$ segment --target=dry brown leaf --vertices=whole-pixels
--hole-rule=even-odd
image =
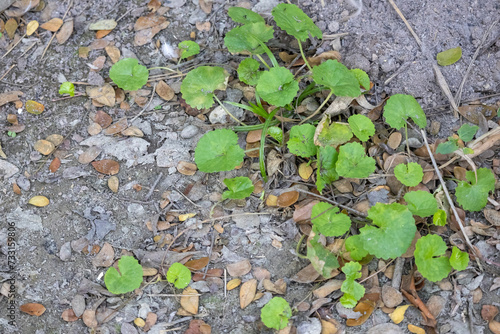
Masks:
[[[13,102],[19,100],[19,96],[24,94],[20,91],[10,91],[12,92],[8,92],[2,93],[0,95],[0,106],[1,106],[10,102]]]
[[[253,143],[260,142],[262,133],[262,129],[258,129],[260,130],[255,130],[249,131],[246,137],[246,142],[249,143]]]
[[[259,155],[260,141],[257,142],[249,143],[246,144],[246,152],[245,152],[248,157],[259,157]]]
[[[63,20],[59,18],[54,18],[44,23],[40,26],[43,29],[53,32],[55,32],[59,30],[63,24]]]
[[[160,31],[166,28],[167,28],[170,23],[169,21],[166,21],[161,24],[153,27],[138,31],[135,36],[134,40],[134,44],[137,46],[141,46],[145,44],[150,42],[153,37]]]
[[[109,243],[105,242],[103,246],[100,250],[98,254],[96,255],[92,261],[92,264],[96,267],[109,267],[113,264],[114,260],[115,253],[113,248]]]
[[[317,298],[324,298],[333,292],[338,290],[340,289],[343,282],[342,280],[341,280],[334,279],[330,280],[326,283],[313,291],[313,295]]]
[[[500,212],[496,210],[492,209],[484,209],[484,211],[483,212],[487,221],[494,226],[500,227]]]
[[[320,275],[312,265],[313,264],[310,264],[304,268],[291,278],[291,280],[300,283],[310,283],[316,280]]]
[[[144,135],[144,133],[138,127],[134,126],[129,126],[121,132],[122,135],[130,137],[143,137]]]
[[[484,320],[489,322],[489,321],[493,320],[498,313],[499,311],[497,307],[493,305],[483,305],[481,311],[481,316]]]
[[[78,320],[79,319],[75,314],[73,310],[74,309],[67,309],[62,312],[61,317],[64,321],[69,322],[73,322]]]
[[[490,120],[497,115],[497,108],[493,106],[490,106],[482,104],[472,104],[470,105],[464,105],[459,107],[458,110],[461,115],[471,122],[475,124],[479,124],[480,118],[480,113],[483,114],[486,120]]]
[[[128,127],[128,123],[126,118],[123,118],[118,121],[114,123],[108,127],[104,130],[104,134],[109,135],[113,135],[121,132],[127,128]]]
[[[112,191],[117,194],[119,186],[119,181],[118,177],[114,176],[111,176],[108,180],[107,184],[111,191]]]
[[[97,158],[102,151],[102,149],[96,146],[91,146],[82,153],[78,158],[79,163],[83,164],[87,164],[91,162]]]
[[[11,123],[11,124],[15,125],[19,124],[18,121],[17,115],[15,114],[8,114],[7,117],[7,122]]]
[[[58,32],[57,31],[56,38],[59,44],[64,44],[69,38],[72,35],[74,27],[74,23],[73,19],[70,19],[63,23],[63,24],[61,28]]]
[[[221,277],[223,274],[223,269],[219,268],[212,268],[214,269],[209,269],[206,274],[197,272],[197,273],[194,274],[192,278],[195,282],[204,280],[207,278]]]
[[[87,309],[83,312],[82,319],[85,325],[90,328],[94,328],[98,326],[98,323],[96,317],[96,312],[95,310]]]
[[[79,47],[78,52],[79,57],[82,58],[87,59],[88,57],[89,51],[90,53],[90,48],[88,47]]]
[[[153,13],[157,11],[161,6],[161,2],[158,0],[150,0],[147,6],[149,10],[153,12]]]
[[[243,260],[238,262],[230,264],[227,265],[227,270],[230,276],[236,277],[240,277],[245,275],[250,272],[252,267],[249,261],[250,260]]]
[[[241,282],[241,279],[237,278],[230,280],[227,284],[227,290],[229,291],[234,289],[239,286],[240,286]]]
[[[243,309],[247,307],[253,300],[256,294],[257,285],[257,281],[256,279],[252,279],[242,284],[240,290],[240,305],[241,309]]]
[[[28,203],[35,206],[39,207],[43,207],[47,206],[50,202],[48,198],[44,196],[39,195],[31,198]]]
[[[160,80],[157,85],[156,88],[156,93],[163,99],[167,101],[169,101],[173,99],[175,95],[175,94],[174,90],[167,84],[162,80]]]
[[[211,334],[211,326],[205,323],[203,320],[199,319],[193,319],[192,321],[191,319],[188,329],[183,333],[186,334]]]
[[[13,192],[18,195],[21,195],[22,193],[20,188],[15,181],[13,184]]]
[[[9,9],[5,10],[5,14],[10,17],[19,17],[24,16],[27,12],[36,7],[40,5],[40,0],[16,0]]]
[[[393,132],[389,137],[387,143],[388,146],[393,149],[397,149],[401,143],[402,139],[402,134],[399,132]]]
[[[89,49],[92,50],[98,50],[103,49],[110,44],[110,41],[101,39],[96,39],[98,40],[94,40],[89,46]]]
[[[338,333],[339,326],[337,326],[333,323],[329,321],[321,319],[321,325],[322,327],[321,334],[334,334]],[[332,320],[334,319],[329,319]]]
[[[38,29],[39,25],[38,21],[34,20],[33,20],[29,22],[26,28],[26,33],[29,37],[30,36]]]
[[[113,107],[115,103],[115,92],[113,88],[110,84],[107,83],[100,87],[88,87],[86,91],[87,91],[87,95],[92,99],[101,104],[108,106]]]
[[[49,166],[49,170],[51,173],[55,173],[59,168],[61,164],[61,160],[57,157],[55,157],[52,161],[50,165]]]
[[[500,322],[498,322],[494,320],[493,320],[489,322],[488,326],[490,330],[491,330],[493,334],[500,334]]]
[[[188,175],[190,176],[195,174],[197,170],[197,168],[196,164],[184,161],[179,161],[177,168],[178,172],[184,175]]]
[[[106,128],[111,125],[112,121],[112,119],[110,115],[105,112],[101,110],[98,110],[96,113],[94,120],[97,123],[103,128]]]
[[[188,312],[193,315],[198,313],[199,301],[198,291],[188,286],[183,292],[180,301],[182,308]]]
[[[211,27],[211,23],[207,21],[208,22],[196,22],[196,28],[200,31],[209,31]]]
[[[100,71],[103,67],[105,63],[106,59],[106,57],[104,56],[100,56],[96,58],[92,64],[91,69],[91,71],[96,72]],[[115,94],[116,96],[116,93]]]
[[[277,203],[278,197],[274,195],[271,194],[267,196],[266,201],[266,205],[270,207],[278,206],[277,205]]]
[[[38,140],[34,145],[35,150],[39,152],[44,155],[48,155],[52,153],[55,149],[55,145],[51,142],[46,140]]]
[[[152,327],[156,324],[157,320],[157,314],[152,312],[148,312],[147,317],[146,315],[145,325],[143,329],[144,332],[148,332],[151,328]]]
[[[5,23],[5,27],[4,28],[6,32],[10,39],[13,39],[16,31],[18,27],[18,23],[17,22],[14,18],[11,18]]]
[[[42,304],[36,303],[27,303],[20,306],[20,311],[21,311],[30,315],[33,315],[38,317],[44,313],[46,309]]]
[[[209,14],[211,13],[212,9],[213,1],[209,0],[199,0],[199,3],[200,7],[204,13]]]
[[[207,266],[209,262],[209,258],[207,257],[203,257],[199,259],[194,259],[189,261],[184,264],[186,267],[192,271],[198,271]]]
[[[158,271],[156,268],[144,267],[143,268],[143,276],[145,277],[149,277],[157,275]]]
[[[96,39],[101,39],[111,33],[112,30],[98,30],[95,35],[96,37]]]
[[[423,328],[410,324],[408,324],[408,329],[411,333],[418,334],[426,334],[425,330]]]
[[[278,196],[277,202],[277,206],[282,207],[288,207],[296,203],[299,197],[299,193],[296,191],[290,191],[282,194]]]
[[[134,26],[134,30],[137,31],[143,30],[145,29],[154,27],[162,24],[166,22],[166,18],[162,16],[154,15],[150,15],[146,16],[143,16],[138,18]]]
[[[64,138],[62,135],[58,134],[52,134],[47,137],[46,138],[45,140],[50,142],[56,146],[57,146],[61,145],[64,139]]]
[[[370,317],[375,308],[375,304],[370,300],[361,300],[356,306],[353,310],[355,311],[353,312],[359,312],[363,315],[357,319],[347,319],[346,321],[346,325],[350,327],[363,325],[362,324]]]
[[[113,63],[115,63],[119,61],[121,55],[120,51],[117,47],[113,46],[107,46],[106,45],[105,50],[107,54],[110,58]]]
[[[106,159],[98,161],[92,162],[92,166],[99,172],[103,174],[112,175],[116,175],[119,171],[120,167],[119,163],[113,160]]]
[[[312,207],[320,201],[316,200],[313,200],[307,199],[295,205],[295,210],[293,214],[293,220],[298,223],[307,223],[311,217],[312,211]]]

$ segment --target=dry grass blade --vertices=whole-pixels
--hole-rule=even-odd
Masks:
[[[420,39],[416,33],[414,31],[407,20],[406,19],[403,14],[393,0],[389,0],[389,2],[392,6],[403,21],[409,30],[412,35],[415,39],[420,48],[422,48],[422,43]]]
[[[454,113],[454,117],[457,118],[459,117],[458,112],[458,107],[456,102],[446,81],[441,71],[437,65],[433,63],[433,68],[436,78],[437,81],[441,89],[447,98],[449,100],[452,107]]]

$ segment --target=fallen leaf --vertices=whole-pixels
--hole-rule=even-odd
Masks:
[[[338,330],[339,327],[329,321],[321,319],[321,328],[322,326],[321,334],[335,334],[339,331]]]
[[[199,301],[198,291],[188,286],[183,292],[180,301],[182,308],[188,312],[193,315],[198,313]]]
[[[105,19],[93,23],[89,25],[89,30],[95,30],[93,31],[100,30],[112,30],[117,26],[117,22],[115,20],[111,19]]]
[[[373,301],[369,300],[361,300],[356,306],[353,310],[354,312],[358,312],[362,314],[359,318],[355,319],[347,319],[346,321],[346,325],[350,327],[362,325],[370,316],[374,310],[375,308],[375,304]]]
[[[13,3],[9,9],[4,12],[8,17],[17,17],[24,16],[27,12],[36,7],[39,6],[40,2],[39,0],[18,0]],[[8,2],[12,4],[13,1]],[[2,4],[4,3],[6,2],[2,2]]]
[[[149,311],[147,315],[145,321],[146,323],[143,329],[144,332],[148,332],[151,328],[152,327],[156,324],[157,320],[158,317],[156,313],[150,312]]]
[[[58,134],[52,134],[44,139],[50,142],[56,146],[57,146],[61,145],[64,139],[64,138],[62,135]]]
[[[104,134],[109,135],[113,135],[121,132],[127,128],[128,127],[128,123],[126,118],[123,118],[118,121],[114,123],[108,127],[104,130]]]
[[[313,173],[313,169],[308,163],[304,162],[300,164],[298,170],[299,176],[305,181],[307,181],[312,174]]]
[[[293,215],[293,220],[297,223],[306,223],[310,220],[312,212],[312,207],[320,201],[316,200],[313,200],[307,199],[295,205],[295,209]]]
[[[18,195],[21,195],[22,193],[20,188],[17,184],[17,183],[14,182],[13,185],[13,192]]]
[[[70,19],[63,24],[60,30],[56,33],[56,38],[59,44],[64,44],[69,38],[72,35],[74,27],[74,23],[73,19]]]
[[[48,205],[50,201],[49,200],[48,198],[44,196],[39,195],[31,198],[28,203],[35,206],[40,207],[44,207]]]
[[[388,146],[394,150],[398,148],[402,140],[402,134],[399,132],[393,132],[389,137],[387,143]]]
[[[499,227],[500,227],[500,212],[496,210],[492,209],[484,209],[484,211],[483,212],[487,221],[494,226]]]
[[[282,207],[288,207],[296,203],[299,197],[299,193],[296,191],[290,191],[282,194],[278,196],[277,201],[277,206]]]
[[[87,309],[83,312],[82,319],[85,325],[90,328],[94,328],[98,326],[98,323],[96,318],[96,314],[95,310]]]
[[[179,162],[177,165],[177,171],[182,174],[185,175],[191,176],[195,174],[197,170],[197,168],[196,164],[184,161],[179,161]]]
[[[497,307],[493,305],[483,305],[481,311],[481,316],[484,320],[489,322],[489,321],[493,320],[498,313],[499,311]]]
[[[494,320],[491,320],[488,325],[489,329],[494,333],[492,334],[500,334],[500,322],[498,322]]]
[[[29,22],[26,28],[26,33],[29,37],[30,36],[38,29],[39,25],[38,21],[34,20],[33,20]]]
[[[2,93],[0,95],[0,106],[1,106],[10,102],[13,102],[19,100],[19,96],[24,94],[20,91],[10,91],[12,92],[8,92]]]
[[[134,323],[137,327],[141,328],[145,326],[146,323],[145,323],[144,319],[138,317],[134,319]]]
[[[111,33],[112,30],[98,30],[95,35],[96,37],[96,39],[101,39]]]
[[[10,124],[17,125],[18,123],[18,119],[16,114],[8,114],[7,117],[7,122],[12,123]]]
[[[110,41],[101,39],[96,39],[90,44],[89,49],[92,50],[98,50],[103,49],[110,44]]]
[[[155,12],[161,7],[161,2],[158,0],[150,0],[147,6],[150,11]]]
[[[166,18],[162,16],[154,15],[149,15],[147,16],[143,16],[138,18],[134,26],[134,30],[137,31],[143,30],[145,29],[154,27],[162,24],[166,22]]]
[[[304,268],[291,278],[291,280],[300,283],[310,283],[316,280],[320,275],[312,265],[313,264],[310,264]]]
[[[80,58],[84,58],[84,59],[88,58],[88,55],[90,51],[90,48],[88,47],[79,47],[78,52],[78,54]]]
[[[482,104],[472,104],[470,105],[464,105],[459,107],[458,110],[461,115],[471,122],[475,124],[479,124],[480,118],[479,113],[482,113],[487,120],[490,120],[497,115],[497,108],[493,106],[490,106]]]
[[[120,51],[117,47],[113,46],[107,46],[106,45],[105,50],[107,54],[110,58],[113,63],[115,63],[119,61],[121,55]]]
[[[14,18],[10,18],[10,19],[6,21],[5,26],[4,28],[6,32],[10,39],[13,39],[16,31],[18,27],[18,23],[17,22]]]
[[[54,18],[46,22],[41,25],[41,28],[52,32],[56,32],[63,24],[63,20],[59,18]]]
[[[426,334],[425,330],[424,329],[414,325],[410,324],[408,324],[408,329],[411,333],[420,334]]]
[[[189,261],[184,264],[186,267],[192,271],[198,271],[207,266],[209,262],[209,258],[207,257],[203,257],[199,259],[194,259]]]
[[[196,22],[196,28],[200,31],[209,31],[211,27],[211,23],[208,21],[206,22]]]
[[[111,176],[108,180],[107,184],[110,189],[111,190],[115,193],[119,192],[118,191],[119,184],[119,180],[118,177],[114,176]]]
[[[243,309],[247,307],[253,300],[256,294],[257,285],[257,281],[256,279],[252,279],[242,284],[240,290],[240,305],[241,309]]]
[[[119,163],[113,160],[106,159],[98,161],[92,162],[92,166],[99,172],[103,174],[112,175],[116,175],[119,171],[120,167]]]
[[[104,244],[97,255],[93,258],[92,263],[95,267],[109,267],[113,264],[114,260],[115,253],[113,248],[109,243],[105,242]]]
[[[278,197],[274,195],[270,194],[269,194],[266,199],[266,205],[272,207],[277,206],[277,203]]]
[[[203,320],[199,319],[193,319],[192,321],[191,319],[188,329],[183,333],[186,334],[211,334],[211,326],[205,323]]]
[[[44,105],[38,102],[32,100],[28,100],[25,105],[26,110],[30,113],[36,115],[37,115],[41,114],[44,110]]]
[[[167,84],[162,80],[160,81],[159,81],[156,87],[156,93],[163,99],[167,101],[169,101],[173,99],[175,95],[175,93],[173,89]]]
[[[74,309],[67,309],[63,311],[61,317],[64,321],[69,322],[77,321],[79,319],[75,314],[73,310]]]
[[[394,323],[397,324],[398,324],[404,320],[404,316],[406,311],[411,305],[412,304],[407,304],[409,305],[398,306],[395,311],[390,314],[389,315],[389,316]]]
[[[99,155],[102,151],[102,149],[96,146],[91,146],[82,153],[78,158],[79,163],[83,164],[87,164],[95,160]]]
[[[156,268],[144,267],[143,268],[143,276],[148,277],[149,277],[157,275],[158,271]]]
[[[61,160],[57,157],[55,157],[52,161],[50,165],[49,166],[49,170],[51,173],[55,173],[59,168],[61,164]]]
[[[87,128],[87,132],[92,136],[99,134],[102,130],[102,128],[99,124],[94,122],[95,123],[91,123]]]
[[[27,303],[20,306],[20,311],[21,311],[30,315],[39,316],[40,316],[44,313],[46,309],[42,304],[36,303]]]
[[[213,1],[211,0],[199,0],[199,3],[200,7],[204,13],[209,14],[211,13],[212,9]]]
[[[343,280],[331,279],[333,280],[330,280],[320,287],[314,290],[313,291],[313,295],[317,298],[324,298],[329,295],[333,292],[338,290],[340,289],[343,282]]]
[[[86,91],[88,96],[92,99],[101,104],[108,106],[113,107],[115,103],[115,92],[113,88],[110,84],[107,83],[100,87],[87,87]]]
[[[232,290],[241,285],[241,279],[237,278],[234,279],[233,279],[228,282],[226,287],[228,291]]]
[[[250,272],[252,267],[249,260],[243,260],[238,262],[230,264],[227,265],[227,270],[230,276],[236,277],[240,277],[245,275]]]
[[[94,120],[97,123],[104,129],[110,126],[112,122],[112,119],[110,115],[105,112],[101,110],[98,110],[96,113]]]
[[[179,215],[178,220],[179,218],[179,221],[183,222],[197,215],[195,214],[197,213],[186,213],[188,214],[183,214]]]

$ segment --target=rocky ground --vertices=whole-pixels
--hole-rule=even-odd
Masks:
[[[152,10],[150,1],[45,1],[45,6],[15,16],[21,27],[10,37],[4,29],[0,42],[0,52],[4,54],[18,42],[13,50],[0,60],[0,93],[19,91],[19,97],[0,104],[1,146],[5,155],[0,161],[0,201],[2,208],[0,215],[0,280],[3,284],[0,300],[0,333],[90,333],[93,320],[99,333],[141,333],[133,319],[157,317],[147,333],[184,333],[193,319],[202,319],[214,333],[272,333],[260,321],[260,309],[273,295],[266,291],[260,299],[241,310],[238,289],[226,292],[224,285],[232,276],[219,269],[231,268],[243,281],[268,279],[286,281],[286,300],[304,310],[293,315],[297,333],[322,333],[317,308],[333,317],[339,333],[409,333],[408,324],[420,325],[422,317],[418,309],[410,306],[402,323],[394,325],[384,310],[378,307],[362,326],[345,327],[345,318],[351,314],[338,303],[339,289],[320,301],[310,293],[323,282],[301,283],[296,274],[310,263],[294,254],[300,231],[292,217],[293,209],[267,208],[256,195],[242,201],[226,201],[218,205],[226,177],[257,174],[249,158],[240,170],[213,174],[179,172],[179,161],[193,162],[194,149],[201,135],[229,121],[224,117],[191,109],[181,101],[179,91],[182,78],[168,77],[165,81],[176,95],[168,101],[151,92],[157,80],[126,99],[117,92],[113,106],[103,106],[84,95],[64,99],[57,93],[61,82],[76,81],[77,92],[92,94],[86,88],[106,84],[116,50],[122,58],[132,57],[148,67],[175,66],[168,51],[180,41],[194,39],[203,49],[193,63],[233,64],[241,59],[228,53],[223,44],[224,34],[233,26],[226,9],[237,4],[267,16],[278,1],[214,1],[209,9],[206,2],[179,0],[163,1],[155,11],[167,21],[154,37],[139,39],[133,25]],[[304,46],[311,54],[338,50],[346,67],[365,69],[374,85],[368,100],[376,105],[391,94],[401,93],[415,95],[433,124],[432,139],[449,137],[465,120],[455,118],[433,70],[436,53],[461,45],[463,55],[460,62],[440,69],[454,96],[475,53],[480,48],[458,99],[463,105],[480,98],[483,104],[499,108],[499,97],[482,98],[498,92],[500,79],[500,24],[487,31],[498,17],[500,5],[497,1],[419,1],[399,0],[395,1],[421,41],[420,46],[388,1],[365,0],[301,1],[300,6],[325,34],[324,39]],[[437,333],[491,333],[481,314],[483,305],[499,305],[498,268],[480,268],[473,263],[469,268],[437,284],[427,282],[419,294],[437,318]],[[175,289],[165,281],[153,283],[135,295],[117,298],[104,289],[103,274],[119,255],[133,254],[145,268],[160,269],[166,245],[175,240],[163,264],[177,262],[190,255],[210,258],[208,276],[190,284],[201,294],[197,316],[178,315],[179,303]],[[140,136],[111,136],[95,126],[99,109],[110,115],[113,123],[125,119],[144,135]],[[35,20],[41,23],[64,16],[64,22],[73,21],[71,34],[51,39],[54,33],[40,28],[29,36],[23,36],[28,22]],[[119,161],[118,192],[109,190],[108,178],[88,163],[95,158]],[[490,260],[499,255],[498,230],[492,234],[473,234],[474,245]],[[57,151],[46,157],[34,148],[37,141],[53,134],[63,136]],[[103,19],[115,19],[119,25],[99,40],[88,25]],[[9,325],[7,292],[14,278],[17,328]],[[499,157],[497,145],[477,158],[477,165],[491,167]],[[15,226],[15,269],[7,262],[9,226]],[[47,309],[39,318],[17,310],[25,303],[40,303]],[[294,44],[278,31],[273,49],[297,52]],[[8,133],[8,115],[13,113],[25,128],[14,137]],[[44,104],[44,111],[38,116],[25,111],[28,99]],[[72,319],[62,316],[70,309],[77,318],[86,310],[97,311],[96,319]],[[229,87],[224,99],[238,102],[244,98],[244,91]],[[27,203],[34,195],[46,196],[51,204],[37,208]],[[497,116],[488,121],[481,119],[480,127],[483,133],[499,125]],[[380,287],[391,281],[388,274],[378,273]],[[374,260],[368,267],[371,273],[385,266]],[[55,157],[62,163],[53,173],[48,167]],[[179,214],[196,213],[195,217],[179,223]],[[481,212],[469,218],[487,224]],[[164,70],[152,70],[151,76],[162,74]],[[0,17],[6,23],[9,17],[5,12]],[[412,266],[407,259],[405,272]],[[229,214],[233,217],[212,220]]]

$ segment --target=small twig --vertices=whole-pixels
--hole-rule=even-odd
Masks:
[[[73,95],[75,96],[66,96],[50,100],[53,102],[64,100],[65,100],[69,99],[83,96],[88,96],[84,93],[81,93],[77,92]]]
[[[329,35],[323,35],[323,39],[334,39],[342,37],[349,35],[349,33],[347,32],[345,33],[340,33]]]
[[[27,34],[26,32],[12,47],[13,48],[11,48],[0,58],[2,59],[10,53],[22,40]]]
[[[407,62],[402,65],[401,65],[399,69],[394,72],[391,76],[384,81],[384,85],[386,85],[405,70],[408,68],[411,63],[412,62]]]
[[[206,223],[218,220],[226,219],[227,218],[231,218],[237,216],[256,215],[271,215],[271,213],[263,212],[248,212],[246,213],[242,213],[234,214],[223,216],[210,218],[202,221],[199,223]]]
[[[7,76],[8,73],[16,66],[17,66],[17,64],[13,64],[0,78],[1,81],[5,76]]]
[[[146,201],[150,198],[154,191],[161,178],[163,177],[163,172],[160,173],[160,174],[154,182],[149,191],[146,195],[145,198]]]
[[[459,117],[458,108],[458,106],[444,77],[441,71],[438,66],[434,63],[433,64],[433,68],[436,78],[437,82],[440,87],[442,91],[449,101],[452,107],[454,113],[454,117],[457,118]]]
[[[52,36],[43,52],[41,58],[40,56],[40,60],[44,58],[45,54],[47,51],[53,40],[56,36],[59,30],[59,28],[57,32],[56,30],[52,35]],[[64,22],[64,20],[73,4],[73,0],[70,0],[68,6],[68,7],[62,19]]]
[[[131,11],[135,9],[136,8],[131,8],[128,10],[121,16],[115,21],[118,22],[131,12]]]
[[[203,207],[195,203],[190,199],[182,192],[181,191],[174,187],[175,190],[180,194],[188,201],[193,205],[199,208],[201,208]]]
[[[146,296],[155,297],[178,297],[181,295],[177,294],[146,294]],[[202,294],[190,294],[187,296],[202,296]]]
[[[422,48],[422,43],[420,39],[416,33],[414,31],[407,20],[406,19],[403,14],[393,0],[389,0],[389,2],[400,17],[403,21],[416,41],[420,48]]]
[[[23,57],[30,49],[31,51],[31,48],[37,44],[37,42],[33,42],[35,43],[31,44],[31,47],[30,45],[24,53],[23,51],[23,55],[22,53],[20,57],[19,55],[19,58]]]
[[[155,83],[153,88],[151,96],[148,102],[140,112],[134,117],[130,120],[130,123],[133,123],[137,118],[143,114],[143,113],[148,107],[152,101],[153,97],[154,97],[157,84],[158,83]]]
[[[393,259],[383,267],[377,271],[373,273],[364,279],[358,282],[360,283],[360,284],[366,281],[372,277],[376,275],[384,270],[391,264],[396,260],[394,259]]]
[[[334,205],[351,212],[358,216],[365,218],[367,217],[367,215],[361,212],[344,205],[320,195],[307,191],[297,188],[293,189],[299,192],[313,196],[321,199]]]

